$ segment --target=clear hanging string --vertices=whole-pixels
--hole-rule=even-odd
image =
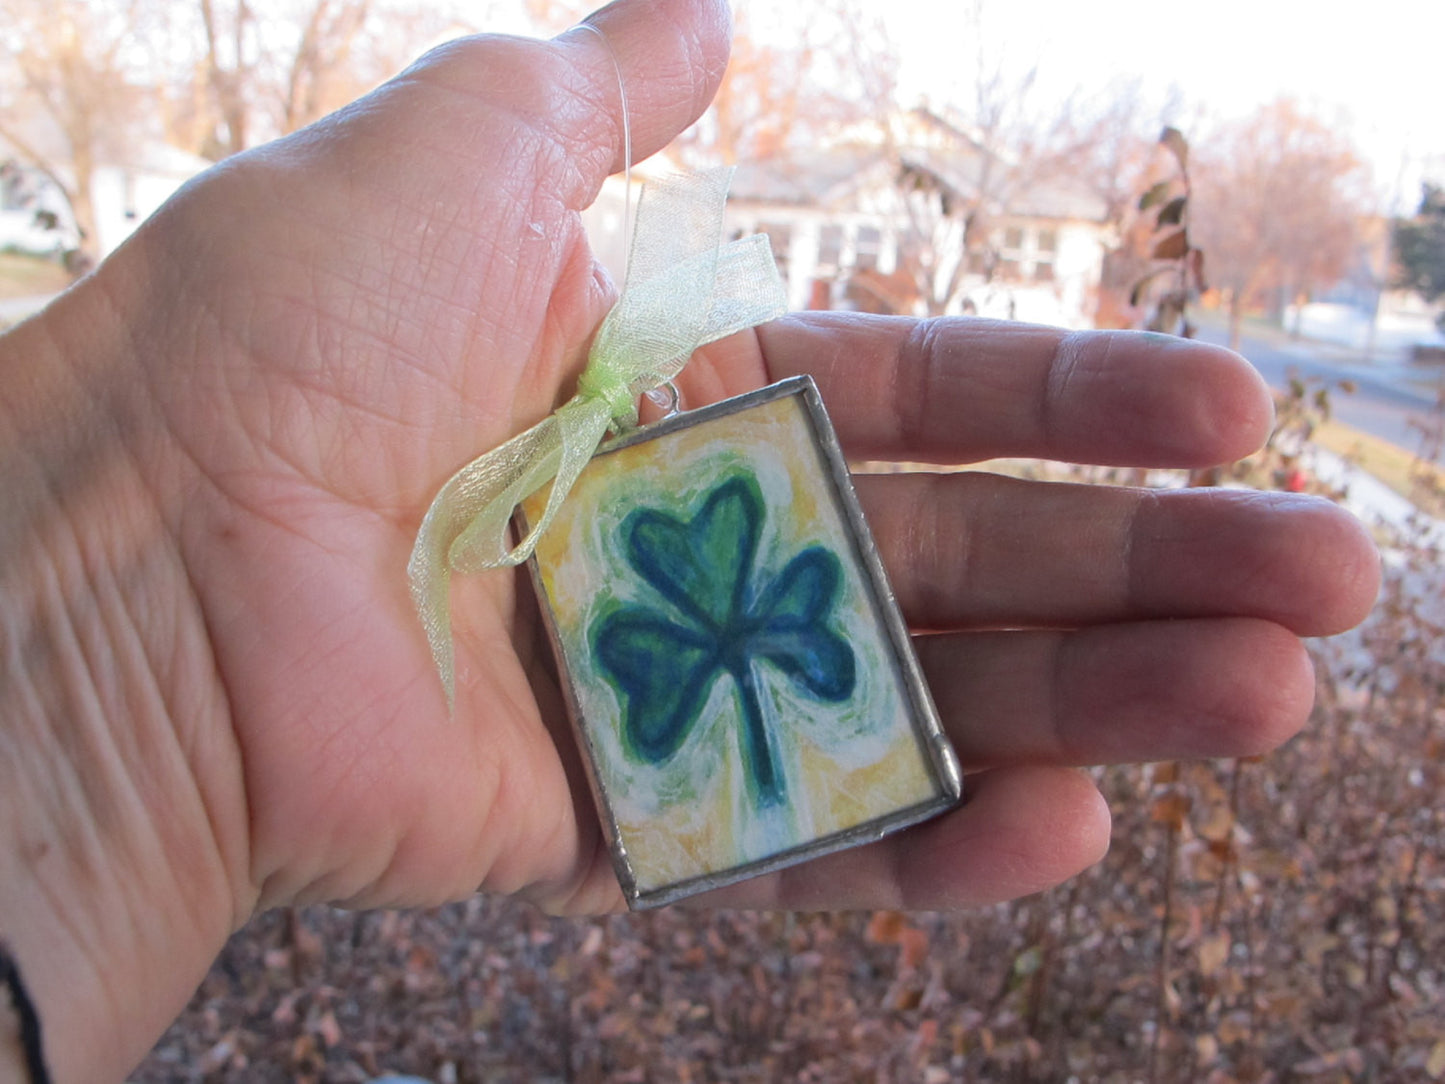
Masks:
[[[597,36],[603,44],[612,63],[616,77],[621,110],[621,120],[624,166],[624,199],[622,236],[624,240],[623,275],[624,283],[630,268],[632,228],[632,199],[633,191],[632,168],[632,146],[630,128],[630,111],[620,62],[609,40],[603,31],[591,23],[583,21],[579,26]]]
[[[598,36],[605,48],[612,62],[617,81],[620,108],[624,165],[624,196],[622,234],[624,240],[622,278],[625,283],[630,272],[633,208],[632,145],[630,127],[630,109],[620,62],[606,34],[594,24],[585,21],[578,26]],[[680,391],[672,381],[668,380],[661,386],[644,392],[644,396],[662,411],[662,418],[670,418],[682,410]]]

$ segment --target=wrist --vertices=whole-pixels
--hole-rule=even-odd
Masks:
[[[0,536],[0,934],[9,941],[49,1037],[47,1053],[56,1081],[119,1079],[177,1012],[246,908],[237,897],[245,840],[221,835],[213,826],[246,822],[215,803],[244,804],[228,728],[203,621],[168,525],[168,489],[182,478],[128,351],[120,299],[94,278],[79,285],[45,313],[0,341],[0,375],[8,390],[0,416],[0,490],[6,494],[7,514]]]

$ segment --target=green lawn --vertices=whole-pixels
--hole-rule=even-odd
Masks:
[[[1445,515],[1445,504],[1441,500],[1441,494],[1445,492],[1445,472],[1439,465],[1423,462],[1413,452],[1332,419],[1316,429],[1312,439],[1320,446],[1351,461],[1396,492],[1417,504],[1423,511],[1436,516]]]

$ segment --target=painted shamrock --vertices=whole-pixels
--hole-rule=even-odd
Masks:
[[[631,512],[619,528],[628,565],[670,606],[627,603],[611,608],[593,622],[590,634],[595,659],[624,700],[623,739],[628,752],[645,762],[660,764],[679,751],[700,716],[716,681],[729,677],[740,709],[740,743],[750,787],[759,807],[783,802],[786,790],[765,723],[766,689],[760,679],[760,663],[767,662],[804,693],[822,702],[842,702],[852,695],[856,681],[854,653],[846,641],[827,625],[843,581],[839,557],[821,545],[805,548],[775,574],[756,567],[766,508],[756,478],[735,474],[712,490],[692,520],[685,522],[654,508]]]

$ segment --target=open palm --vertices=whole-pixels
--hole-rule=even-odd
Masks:
[[[193,473],[177,533],[214,652],[215,695],[192,694],[224,711],[245,785],[219,817],[245,835],[246,873],[263,904],[302,897],[373,903],[438,900],[477,889],[529,890],[555,906],[614,907],[619,898],[596,863],[596,824],[574,808],[574,785],[548,727],[561,717],[531,622],[518,613],[515,576],[501,574],[458,585],[458,703],[450,718],[406,589],[404,570],[422,509],[453,468],[548,413],[579,369],[590,334],[612,301],[612,286],[595,266],[578,217],[619,157],[618,80],[606,45],[593,33],[575,32],[551,43],[476,38],[443,48],[351,110],[202,177],[150,223],[107,272],[113,278],[146,268],[146,333],[167,344],[146,363],[180,467]],[[682,4],[653,9],[645,27],[608,13],[598,20],[630,75],[638,152],[648,153],[701,113],[726,59],[726,15]]]
[[[181,699],[200,708],[183,723],[214,749],[207,807],[244,861],[250,904],[321,898],[371,904],[441,900],[477,889],[522,893],[563,911],[620,905],[526,591],[506,572],[456,584],[457,708],[449,717],[402,575],[421,513],[440,483],[462,462],[540,419],[568,391],[612,292],[586,246],[577,214],[619,162],[619,99],[611,55],[596,35],[576,32],[550,43],[481,38],[451,45],[343,114],[203,177],[145,229],[106,274],[144,269],[142,339],[158,344],[143,369],[167,432],[166,468],[184,480],[174,530],[214,660]],[[995,479],[920,476],[867,480],[862,492],[910,619],[930,630],[922,656],[966,767],[990,767],[963,811],[899,840],[729,891],[726,901],[942,906],[1038,890],[1097,858],[1108,840],[1108,816],[1090,783],[1067,766],[1099,760],[1254,751],[1299,726],[1310,698],[1308,665],[1296,638],[1354,621],[1371,586],[1372,558],[1355,528],[1329,509],[1196,494],[1178,499],[1024,486]],[[1232,356],[1206,347],[996,325],[799,316],[713,346],[692,363],[683,388],[694,403],[798,371],[813,370],[851,448],[867,456],[962,461],[1006,452],[1124,463],[1206,464],[1246,452],[1265,434],[1270,406],[1258,379]],[[614,7],[597,17],[621,63],[640,155],[662,144],[704,108],[726,58],[726,16],[702,0]],[[1303,559],[1289,559],[1283,539],[1305,529],[1316,539]]]

